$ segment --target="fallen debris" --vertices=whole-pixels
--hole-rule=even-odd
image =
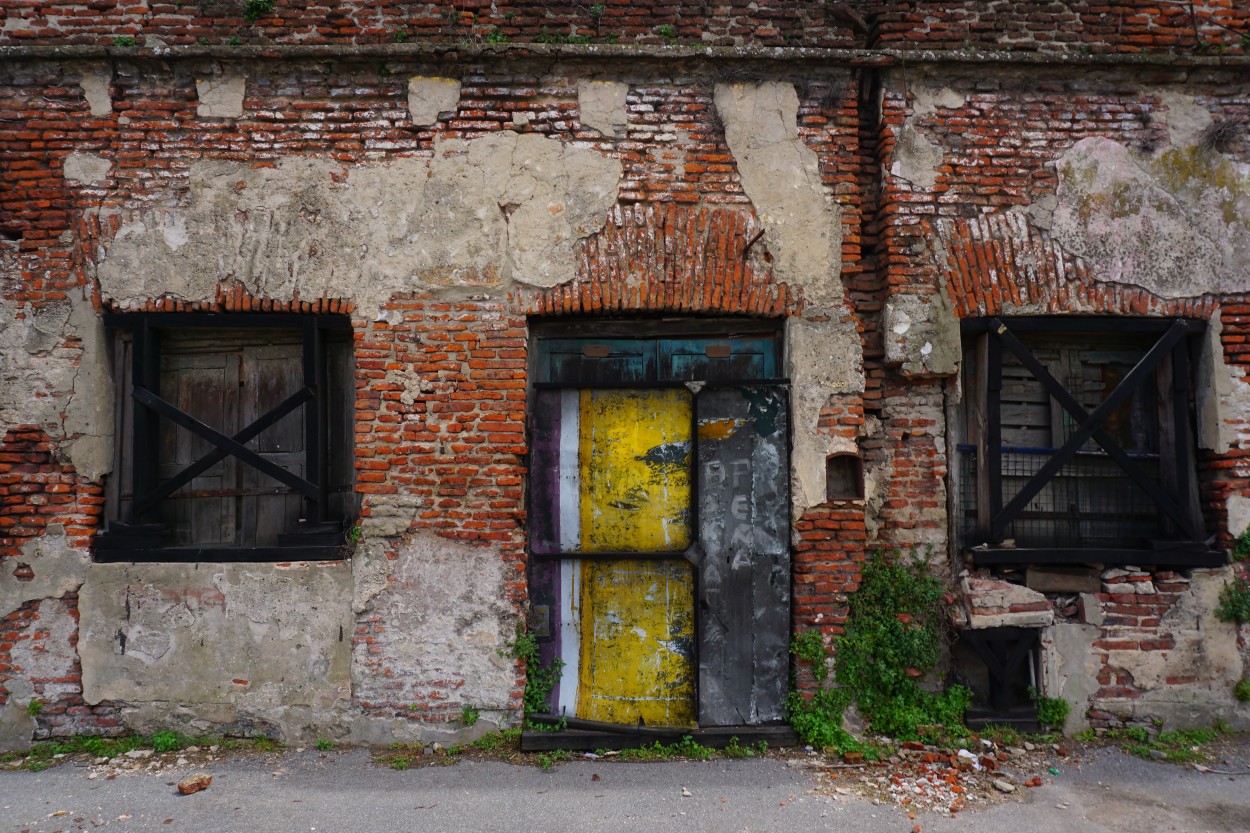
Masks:
[[[178,783],[177,788],[180,794],[185,795],[189,795],[206,789],[211,785],[213,778],[211,775],[204,773],[197,773],[183,779]]]

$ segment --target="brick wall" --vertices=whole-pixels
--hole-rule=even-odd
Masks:
[[[114,44],[114,38],[134,37],[141,45],[249,43],[298,44],[353,43],[571,43],[849,48],[944,49],[980,48],[989,50],[1154,53],[1176,51],[1218,54],[1244,52],[1250,12],[1236,0],[1199,0],[1193,3],[1150,0],[1047,2],[902,2],[891,0],[828,3],[823,0],[722,0],[713,4],[628,0],[610,0],[598,4],[456,0],[439,3],[400,1],[339,3],[329,8],[288,0],[251,4],[233,0],[211,3],[51,2],[15,0],[7,4],[0,43]]]

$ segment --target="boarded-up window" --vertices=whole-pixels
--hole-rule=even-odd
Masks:
[[[193,316],[148,317],[139,336],[135,326],[117,328],[113,365],[120,384],[115,472],[109,483],[109,526],[96,543],[97,557],[137,559],[330,557],[338,553],[344,521],[354,515],[351,442],[354,389],[349,333],[341,327],[306,327],[296,316],[283,327],[230,327]]]
[[[959,484],[962,535],[979,562],[1015,563],[1089,560],[1179,564],[1207,558],[1201,532],[1192,449],[1191,335],[1201,322],[1093,319],[996,319],[966,323],[963,383]]]

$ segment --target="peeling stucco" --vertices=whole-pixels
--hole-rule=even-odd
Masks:
[[[40,536],[28,540],[16,554],[0,562],[0,617],[6,616],[28,601],[46,598],[58,598],[79,588],[85,576],[89,558],[87,553],[71,546],[62,524],[50,524]],[[13,574],[21,567],[26,567],[33,576],[21,580]]]
[[[629,85],[621,82],[589,80],[579,80],[578,85],[578,95],[580,118],[582,125],[596,130],[605,136],[614,136],[618,128],[624,128],[627,122],[626,104]]]
[[[1123,145],[1105,138],[1081,139],[1058,160],[1057,206],[1052,219],[1055,239],[1070,252],[1085,259],[1099,279],[1139,286],[1164,298],[1192,297],[1204,294],[1243,291],[1250,283],[1250,167],[1199,145],[1172,147],[1152,157],[1135,154]]]
[[[576,275],[575,243],[601,229],[616,198],[622,164],[595,151],[536,135],[505,131],[475,140],[438,140],[432,159],[401,159],[346,168],[328,160],[288,159],[271,168],[216,161],[194,162],[185,204],[129,214],[114,239],[104,242],[96,270],[103,296],[125,305],[161,295],[190,300],[211,300],[220,281],[237,280],[255,295],[279,299],[351,296],[363,314],[371,316],[396,292],[448,288],[498,289],[514,282],[545,288],[569,281]]]
[[[1093,641],[1100,637],[1102,631],[1094,624],[1070,623],[1058,623],[1041,631],[1042,694],[1047,697],[1060,698],[1077,707],[1070,708],[1062,730],[1065,735],[1072,736],[1088,728],[1087,710],[1080,705],[1089,703],[1098,690],[1098,661],[1091,649]]]
[[[517,611],[507,594],[510,567],[494,549],[459,544],[430,534],[415,534],[402,540],[388,559],[380,543],[366,543],[353,559],[358,572],[354,606],[362,616],[383,622],[386,632],[396,634],[381,655],[370,654],[366,644],[357,645],[352,664],[353,691],[358,699],[370,702],[415,701],[424,697],[426,681],[451,680],[455,698],[478,708],[505,709],[509,704],[516,678],[515,663],[507,649],[515,634]],[[397,690],[392,681],[406,680],[411,689]]]
[[[1243,675],[1243,661],[1238,650],[1236,625],[1218,620],[1214,613],[1222,590],[1231,577],[1230,568],[1192,570],[1189,590],[1180,594],[1172,607],[1162,618],[1160,630],[1172,636],[1174,646],[1163,650],[1112,650],[1107,652],[1107,669],[1129,673],[1140,696],[1132,699],[1095,701],[1096,707],[1127,720],[1138,720],[1150,717],[1161,719],[1170,727],[1208,726],[1217,718],[1238,729],[1250,728],[1250,713],[1239,707],[1233,696],[1233,687]],[[1182,684],[1174,680],[1195,677],[1195,682]]]
[[[822,433],[817,428],[821,411],[834,394],[863,392],[865,383],[862,361],[862,347],[855,327],[845,321],[815,322],[793,318],[786,321],[787,371],[792,382],[791,395],[792,418],[791,495],[795,517],[826,500],[826,458],[833,453],[859,453],[855,440]]]
[[[1209,318],[1198,362],[1196,377],[1197,438],[1199,447],[1225,454],[1240,441],[1239,429],[1244,423],[1246,414],[1250,414],[1250,382],[1246,378],[1242,368],[1227,364],[1222,339],[1222,321],[1218,312]]]
[[[104,327],[83,287],[69,291],[66,298],[33,308],[0,296],[0,319],[7,323],[0,331],[0,358],[4,370],[0,390],[0,424],[8,426],[30,424],[41,426],[52,437],[61,441],[61,450],[81,476],[94,480],[111,470],[113,425],[113,386],[110,376]]]
[[[95,184],[106,179],[112,167],[112,162],[95,154],[80,152],[75,152],[68,155],[63,162],[63,174],[68,181],[80,184]]]
[[[459,101],[461,86],[459,81],[451,78],[415,76],[408,80],[408,109],[414,125],[427,126],[436,123],[441,112],[455,111]]]
[[[243,115],[243,103],[246,87],[246,78],[238,74],[223,74],[195,80],[198,98],[197,115],[206,118],[237,118]]]
[[[1170,145],[1178,147],[1191,146],[1199,142],[1205,129],[1214,122],[1210,111],[1193,96],[1176,90],[1165,90],[1158,95],[1162,106],[1162,117],[1168,131]]]
[[[894,147],[890,170],[891,175],[905,179],[919,188],[930,189],[935,185],[938,175],[938,167],[943,163],[944,151],[941,146],[931,140],[913,125],[907,124],[900,131]]]
[[[1227,527],[1231,536],[1238,537],[1250,529],[1250,496],[1245,496],[1238,494],[1230,494],[1227,499],[1226,515],[1227,519]]]
[[[766,244],[774,256],[774,271],[779,280],[801,287],[812,309],[832,314],[843,307],[844,292],[840,281],[842,228],[840,208],[821,183],[818,157],[800,138],[797,130],[798,96],[792,84],[783,82],[716,84],[714,92],[715,105],[725,128],[726,141],[735,158],[744,190],[751,200],[764,227]]]
[[[170,701],[192,704],[229,704],[249,707],[304,706],[331,710],[350,696],[349,671],[352,632],[350,567],[344,563],[279,565],[263,564],[151,564],[91,564],[80,593],[81,633],[78,647],[82,658],[83,696],[90,704],[110,699],[131,702]]]
[[[945,289],[940,289],[936,292],[922,295],[910,292],[895,293],[887,299],[883,315],[885,362],[899,366],[903,374],[909,376],[946,376],[956,372],[961,356],[961,345],[959,323]]]
[[[98,117],[110,115],[112,111],[112,103],[110,95],[110,86],[112,79],[112,72],[110,67],[89,68],[79,79],[79,85],[88,104],[91,115]]]

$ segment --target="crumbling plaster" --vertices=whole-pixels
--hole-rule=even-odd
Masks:
[[[1250,384],[1242,367],[1228,364],[1222,342],[1222,321],[1218,311],[1208,321],[1198,362],[1196,401],[1197,410],[1198,446],[1224,454],[1243,440],[1238,430],[1245,422],[1246,414],[1250,414]]]
[[[787,321],[787,370],[792,381],[793,439],[791,463],[791,498],[796,515],[825,501],[825,459],[832,453],[858,451],[853,441],[826,435],[818,430],[820,412],[834,394],[863,392],[865,386],[861,342],[852,317],[848,313],[841,279],[841,210],[821,182],[817,155],[803,143],[797,128],[799,101],[793,84],[783,82],[716,84],[713,100],[725,128],[726,141],[735,158],[743,187],[761,221],[777,279],[800,288],[805,302],[805,316]]]
[[[826,457],[836,453],[859,453],[855,440],[830,435],[818,429],[821,411],[834,394],[861,394],[865,386],[861,343],[855,326],[837,322],[813,322],[800,318],[789,318],[786,331],[787,373],[791,380],[792,434],[791,463],[791,496],[795,517],[826,500]]]
[[[91,115],[97,117],[109,116],[112,111],[112,102],[110,92],[110,87],[112,80],[112,67],[104,66],[97,67],[87,67],[79,80],[79,85],[88,104]]]
[[[109,372],[107,341],[103,325],[83,287],[68,291],[66,298],[34,307],[0,296],[0,319],[6,323],[0,330],[0,366],[3,374],[0,386],[0,426],[31,425],[41,426],[55,441],[79,474],[94,481],[110,470],[112,463],[113,412],[114,394]]]
[[[818,156],[798,136],[797,121],[799,102],[794,86],[785,82],[716,84],[713,99],[724,128],[727,143],[736,160],[743,187],[764,227],[764,239],[774,258],[774,271],[777,279],[800,287],[808,304],[827,314],[840,313],[844,305],[844,291],[840,282],[842,229],[841,210],[821,181]]]
[[[0,618],[8,615],[29,601],[48,598],[58,598],[69,592],[76,591],[83,582],[90,559],[86,552],[71,546],[61,524],[50,524],[42,535],[28,540],[17,554],[0,563]],[[14,574],[21,564],[29,567],[34,577],[20,581]]]
[[[621,82],[590,80],[579,80],[578,85],[578,95],[580,118],[582,125],[593,129],[608,137],[615,136],[617,130],[625,127],[627,123],[627,113],[626,108],[629,85]]]
[[[513,282],[548,288],[575,277],[574,243],[601,229],[616,198],[622,163],[592,150],[536,135],[504,131],[474,140],[436,140],[433,159],[411,158],[345,168],[327,159],[285,159],[274,167],[257,168],[235,162],[199,161],[190,168],[190,190],[182,204],[129,214],[113,239],[103,241],[95,271],[103,296],[127,306],[160,295],[189,300],[211,300],[220,281],[239,281],[253,294],[278,299],[351,296],[362,315],[372,316],[396,292],[454,287],[503,288]]]
[[[1086,138],[1076,143],[1055,163],[1058,179],[1053,225],[1054,238],[1068,251],[1085,259],[1093,273],[1103,280],[1136,285],[1166,299],[1243,291],[1250,283],[1250,165],[1235,161],[1199,144],[1169,147],[1148,157],[1107,138]]]
[[[335,561],[327,564],[91,564],[80,592],[81,635],[79,640],[84,700],[93,704],[110,699],[136,703],[160,701],[254,709],[299,706],[329,710],[344,705],[350,696],[349,668],[353,622],[351,614],[352,576],[348,564]]]
[[[931,189],[936,183],[946,150],[939,144],[928,137],[916,123],[930,119],[940,108],[951,109],[962,107],[966,101],[964,95],[949,88],[917,84],[909,88],[912,98],[910,116],[899,130],[888,169],[891,175],[906,180],[918,188]]]
[[[1092,649],[1093,642],[1100,637],[1101,629],[1095,624],[1061,622],[1042,629],[1041,636],[1042,694],[1048,697],[1061,698],[1071,705],[1062,730],[1064,735],[1071,736],[1089,728],[1086,704],[1090,703],[1099,689],[1097,678],[1099,667]]]
[[[198,100],[197,115],[203,118],[240,118],[243,113],[243,104],[246,88],[246,77],[236,73],[225,73],[196,79],[196,87]]]
[[[461,84],[459,80],[442,77],[414,76],[408,80],[408,109],[414,125],[427,126],[434,124],[438,119],[440,113],[455,110],[459,101]]]
[[[961,357],[961,338],[959,324],[950,299],[944,287],[939,287],[936,292],[925,294],[910,292],[896,292],[887,299],[883,314],[883,336],[886,363],[897,365],[905,376],[949,376],[957,371]]]
[[[516,604],[508,599],[507,584],[519,578],[510,572],[516,568],[500,558],[497,549],[460,544],[424,532],[407,536],[392,550],[381,541],[366,541],[352,558],[356,579],[353,608],[362,618],[379,620],[394,638],[387,639],[386,650],[378,657],[369,652],[367,643],[356,646],[351,675],[356,699],[371,702],[405,700],[410,703],[424,699],[423,684],[436,680],[454,680],[454,698],[466,705],[497,711],[508,709],[516,681],[516,666],[508,651],[519,616]],[[397,692],[390,681],[402,681],[409,687]]]
[[[1126,720],[1162,719],[1169,727],[1187,727],[1209,725],[1217,718],[1237,729],[1250,728],[1250,711],[1235,700],[1232,689],[1244,675],[1243,660],[1239,652],[1236,625],[1219,620],[1214,613],[1219,604],[1220,593],[1232,576],[1231,568],[1192,570],[1189,590],[1180,594],[1171,609],[1162,618],[1159,632],[1171,635],[1174,644],[1166,650],[1112,650],[1107,652],[1107,666],[1114,671],[1128,672],[1141,695],[1135,699],[1097,700],[1095,706]],[[1195,682],[1183,684],[1167,680],[1187,677],[1197,678]]]

